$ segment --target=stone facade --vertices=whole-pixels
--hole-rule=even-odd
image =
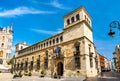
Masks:
[[[113,57],[114,61],[115,71],[120,72],[120,45],[117,45],[114,53],[113,52],[114,58]]]
[[[92,29],[91,18],[90,16],[84,7],[81,7],[64,16],[64,30],[63,32],[49,38],[37,43],[32,45],[16,51],[15,58],[15,63],[14,68],[15,66],[15,72],[19,72],[20,70],[24,73],[27,70],[31,71],[33,73],[39,73],[43,70],[45,70],[46,74],[49,75],[54,75],[54,73],[58,73],[56,74],[67,77],[70,76],[83,76],[92,77],[97,75],[96,60],[96,49],[93,42]],[[20,43],[15,46],[19,47]]]
[[[10,58],[12,50],[12,44],[13,34],[12,30],[13,32],[12,27],[13,26],[9,26],[9,27],[0,28],[0,65],[1,65],[7,66],[7,62],[11,59]]]

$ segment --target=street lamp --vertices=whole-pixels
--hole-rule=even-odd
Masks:
[[[110,37],[114,37],[115,33],[115,32],[112,31],[112,28],[118,28],[120,31],[120,23],[118,21],[114,21],[110,23],[110,32],[108,34]]]

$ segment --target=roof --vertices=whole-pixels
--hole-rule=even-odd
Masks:
[[[92,18],[88,13],[85,7],[83,6],[81,6],[71,12],[64,16],[63,15],[64,18],[72,14],[77,11],[82,9],[85,10],[86,14],[90,17],[91,20]]]

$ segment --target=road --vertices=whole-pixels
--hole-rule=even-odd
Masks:
[[[101,76],[93,78],[89,78],[85,81],[120,81],[120,73],[110,72],[103,72],[103,76],[101,78]]]

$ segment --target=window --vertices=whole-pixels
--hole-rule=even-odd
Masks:
[[[61,35],[60,39],[61,43],[63,41],[63,37]]]
[[[59,43],[59,39],[57,37],[56,39],[56,43]]]
[[[53,46],[55,43],[55,39],[53,39]]]
[[[76,17],[76,21],[80,20],[79,14],[77,14]]]
[[[45,44],[44,42],[44,46],[45,48]]]
[[[26,61],[25,64],[25,70],[27,70],[28,65],[28,61]]]
[[[30,70],[33,70],[34,58],[35,57],[32,57],[32,61],[30,63]]]
[[[48,46],[48,42],[46,42],[46,46]]]
[[[43,44],[41,44],[41,49],[43,46]]]
[[[2,42],[1,47],[4,47],[4,43],[3,44]]]
[[[50,46],[51,44],[51,39],[49,42]]]
[[[3,60],[1,58],[0,60],[0,64],[3,64]]]
[[[85,21],[87,18],[85,14],[85,16]]]
[[[70,20],[68,19],[67,21],[67,25],[69,25],[70,24]]]
[[[23,62],[21,62],[21,66],[20,69],[23,70]]]
[[[75,59],[75,66],[76,68],[80,68],[80,59],[81,58],[77,57]]]
[[[80,69],[81,62],[80,61],[80,44],[81,43],[77,42],[74,44],[75,48],[74,56],[75,58],[75,67],[79,69]]]
[[[38,46],[39,48],[40,50],[40,45]]]
[[[72,17],[71,20],[72,24],[74,21],[74,17]]]
[[[48,67],[48,51],[45,52],[46,55],[44,59],[44,68],[47,69]]]
[[[89,45],[89,54],[90,58],[89,56],[90,63],[90,67],[93,67],[93,57],[92,59],[93,56],[91,52],[91,45]]]
[[[39,54],[37,61],[37,70],[41,69],[40,68],[40,56]]]
[[[23,49],[23,46],[21,46],[21,49]]]

